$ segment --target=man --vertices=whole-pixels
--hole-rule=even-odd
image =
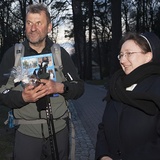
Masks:
[[[84,84],[82,80],[80,80],[73,63],[68,53],[61,47],[61,56],[63,67],[63,73],[66,78],[65,82],[64,80],[58,71],[56,71],[56,82],[52,80],[45,79],[41,79],[41,84],[36,87],[32,85],[27,85],[23,90],[21,84],[15,84],[11,87],[8,86],[9,80],[3,75],[9,72],[12,68],[14,64],[15,59],[14,54],[14,47],[11,47],[4,55],[2,61],[0,65],[0,83],[1,87],[0,100],[1,104],[14,110],[14,114],[15,118],[24,120],[32,124],[20,124],[16,132],[14,152],[14,160],[36,160],[45,159],[49,160],[52,159],[51,152],[49,137],[48,126],[46,121],[46,111],[43,108],[42,110],[37,107],[41,106],[41,100],[46,96],[50,96],[50,101],[51,103],[57,142],[58,147],[59,159],[62,160],[68,160],[69,137],[67,123],[68,114],[67,109],[67,105],[66,100],[71,99],[77,99],[83,94],[84,90]],[[25,47],[24,57],[29,56],[51,53],[51,47],[54,43],[48,38],[47,34],[51,31],[52,27],[50,15],[47,9],[44,5],[40,4],[36,4],[28,7],[26,15],[26,40],[22,43]],[[45,120],[43,123],[41,121],[37,124],[33,122],[36,120]],[[54,94],[59,95],[55,97],[51,95]]]

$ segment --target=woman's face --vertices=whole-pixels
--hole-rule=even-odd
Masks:
[[[151,61],[152,57],[152,53],[150,52],[145,53],[133,40],[128,40],[126,41],[125,41],[121,47],[121,50],[119,56],[120,64],[125,73],[128,74],[132,72],[133,70],[142,65]]]

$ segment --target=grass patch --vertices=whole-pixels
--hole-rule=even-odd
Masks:
[[[1,119],[0,117],[0,145],[1,143],[0,148],[0,160],[6,160],[10,158],[8,157],[9,158],[5,157],[13,152],[14,134],[14,129],[8,129],[8,126],[5,126],[4,122],[7,118],[8,116],[8,112],[10,109],[6,107],[2,106],[0,106],[1,110],[0,115]]]

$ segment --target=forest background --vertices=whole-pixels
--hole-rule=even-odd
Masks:
[[[81,78],[85,80],[91,80],[95,78],[93,73],[96,66],[96,72],[100,73],[98,79],[103,79],[113,74],[119,67],[119,63],[117,57],[119,53],[118,45],[121,38],[125,32],[132,31],[141,33],[147,31],[154,31],[160,38],[160,0],[53,0],[0,0],[0,60],[2,59],[3,55],[8,48],[16,43],[24,40],[25,36],[25,18],[26,8],[29,4],[38,3],[43,3],[49,8],[51,15],[53,26],[52,32],[49,36],[51,37],[53,41],[59,43],[58,36],[59,34],[64,35],[66,41],[72,41],[73,43],[75,52],[72,57],[78,69]],[[62,26],[67,26],[63,33],[59,33]]]

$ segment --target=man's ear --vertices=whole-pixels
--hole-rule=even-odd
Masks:
[[[52,29],[52,24],[50,22],[48,25],[48,33],[50,33]]]
[[[146,54],[147,58],[146,56],[146,62],[151,62],[153,57],[153,56],[152,52],[147,52]]]

